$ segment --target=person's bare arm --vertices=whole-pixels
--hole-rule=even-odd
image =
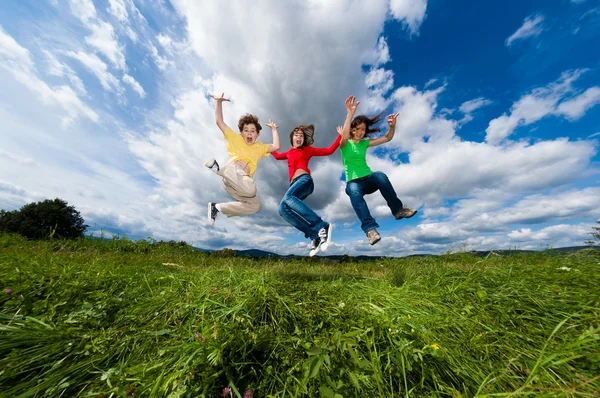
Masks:
[[[224,133],[227,127],[225,123],[223,118],[222,103],[225,101],[229,102],[230,100],[224,97],[224,93],[222,93],[220,97],[214,94],[211,94],[211,97],[216,101],[215,114],[216,123],[222,132]]]
[[[396,122],[397,116],[400,114],[396,113],[397,114],[392,114],[388,116],[388,120],[387,120],[389,128],[385,135],[383,136],[369,141],[369,147],[377,146],[388,142],[392,140],[394,136],[395,132]]]
[[[270,127],[271,127],[272,131],[273,140],[272,144],[270,144],[268,149],[267,152],[270,153],[277,151],[280,149],[280,141],[278,132],[277,128],[279,127],[273,121],[269,120],[269,121],[266,125]]]
[[[342,128],[341,136],[342,136],[340,143],[340,148],[343,148],[346,144],[349,138],[350,134],[350,130],[352,119],[360,102],[356,102],[356,96],[349,96],[345,101],[347,113],[346,119]]]

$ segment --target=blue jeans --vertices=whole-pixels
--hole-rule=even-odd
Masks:
[[[393,215],[397,214],[401,210],[403,206],[388,178],[386,174],[378,171],[366,176],[347,182],[345,192],[350,198],[352,206],[361,222],[361,228],[365,233],[370,230],[379,227],[375,220],[371,215],[363,195],[371,194],[379,190],[386,201]]]
[[[303,174],[292,181],[291,185],[282,200],[279,206],[279,214],[293,226],[304,233],[306,238],[315,239],[318,237],[318,232],[321,228],[325,228],[329,225],[321,219],[314,211],[302,201],[314,191],[314,184],[312,178],[309,174]]]

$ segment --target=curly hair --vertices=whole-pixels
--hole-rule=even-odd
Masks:
[[[301,125],[297,126],[291,131],[290,136],[290,143],[293,148],[293,136],[295,132],[299,130],[303,132],[304,136],[304,140],[302,145],[300,147],[301,149],[314,143],[314,124],[309,124],[307,125]]]
[[[383,117],[384,112],[371,117],[365,115],[361,115],[357,116],[352,120],[351,125],[351,129],[354,129],[360,125],[360,124],[365,123],[366,129],[364,137],[367,137],[372,134],[380,131],[380,128],[378,127],[371,128],[371,126],[375,125],[381,121]]]
[[[247,113],[240,118],[238,123],[238,127],[240,132],[243,130],[244,126],[250,124],[254,124],[259,134],[262,128],[261,124],[260,124],[257,116],[252,114]]]

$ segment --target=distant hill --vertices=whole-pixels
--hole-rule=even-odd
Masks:
[[[574,247],[551,248],[540,250],[522,250],[518,249],[504,250],[472,251],[466,253],[475,255],[479,257],[485,257],[489,255],[494,255],[507,256],[526,253],[543,252],[550,252],[558,254],[570,254],[585,249],[591,249],[600,250],[600,247],[582,246],[572,246]],[[242,256],[262,258],[269,257],[290,259],[309,256],[295,255],[281,255],[274,253],[257,249],[250,249],[246,250],[234,250],[237,256]],[[350,257],[356,260],[363,261],[375,260],[383,258],[390,258],[394,256],[372,256],[361,255]],[[325,258],[333,260],[340,260],[343,255],[320,255],[319,258]],[[438,254],[413,254],[402,257],[414,257],[439,256]],[[214,251],[195,247],[193,249],[208,253]]]

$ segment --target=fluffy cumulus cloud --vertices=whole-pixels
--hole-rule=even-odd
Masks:
[[[336,239],[328,253],[403,255],[418,252],[439,252],[455,247],[494,248],[518,241],[524,248],[536,240],[550,241],[563,233],[561,243],[570,244],[580,239],[584,223],[569,229],[576,219],[600,217],[594,203],[600,192],[595,188],[574,189],[572,184],[597,172],[592,160],[597,150],[597,141],[556,138],[541,140],[508,140],[516,130],[550,116],[576,122],[599,102],[600,88],[577,82],[585,69],[565,71],[559,79],[525,93],[503,114],[489,122],[484,142],[464,140],[456,131],[497,101],[475,93],[469,101],[456,104],[456,120],[437,105],[457,89],[443,79],[431,78],[424,87],[398,84],[391,66],[392,42],[383,34],[385,25],[393,20],[404,40],[415,40],[427,16],[427,0],[240,2],[172,0],[170,4],[111,0],[104,2],[69,0],[71,15],[61,14],[62,22],[79,33],[64,40],[65,32],[54,32],[63,42],[20,42],[0,27],[0,83],[10,86],[12,97],[0,92],[0,103],[10,103],[14,109],[0,107],[0,136],[7,144],[0,152],[1,181],[0,200],[14,209],[29,201],[59,195],[78,207],[93,230],[137,237],[184,240],[202,248],[259,248],[285,254],[305,254],[309,243],[278,215],[278,203],[289,185],[286,162],[264,157],[255,175],[262,211],[251,216],[227,219],[221,214],[213,228],[206,224],[206,203],[230,200],[219,177],[203,166],[212,156],[222,164],[227,161],[226,144],[214,121],[214,103],[209,94],[224,92],[232,101],[224,104],[225,122],[235,130],[239,117],[248,111],[258,115],[263,125],[259,140],[270,144],[273,135],[265,123],[271,118],[278,124],[283,150],[289,149],[288,135],[295,125],[313,123],[316,128],[315,147],[328,147],[337,137],[335,129],[345,118],[344,98],[357,95],[362,113],[399,112],[395,140],[367,153],[371,169],[385,171],[404,203],[420,210],[418,219],[394,221],[381,195],[368,195],[367,202],[380,223],[383,237],[375,252],[365,239],[346,195],[340,153],[310,161],[316,190],[306,202],[327,220],[335,223]],[[532,15],[506,44],[539,33],[542,21]],[[347,22],[361,20],[361,29]],[[223,28],[223,15],[229,23]]]
[[[427,0],[390,0],[390,6],[392,14],[395,19],[399,20],[407,27],[411,34],[417,34],[422,23],[426,16],[427,4]]]

